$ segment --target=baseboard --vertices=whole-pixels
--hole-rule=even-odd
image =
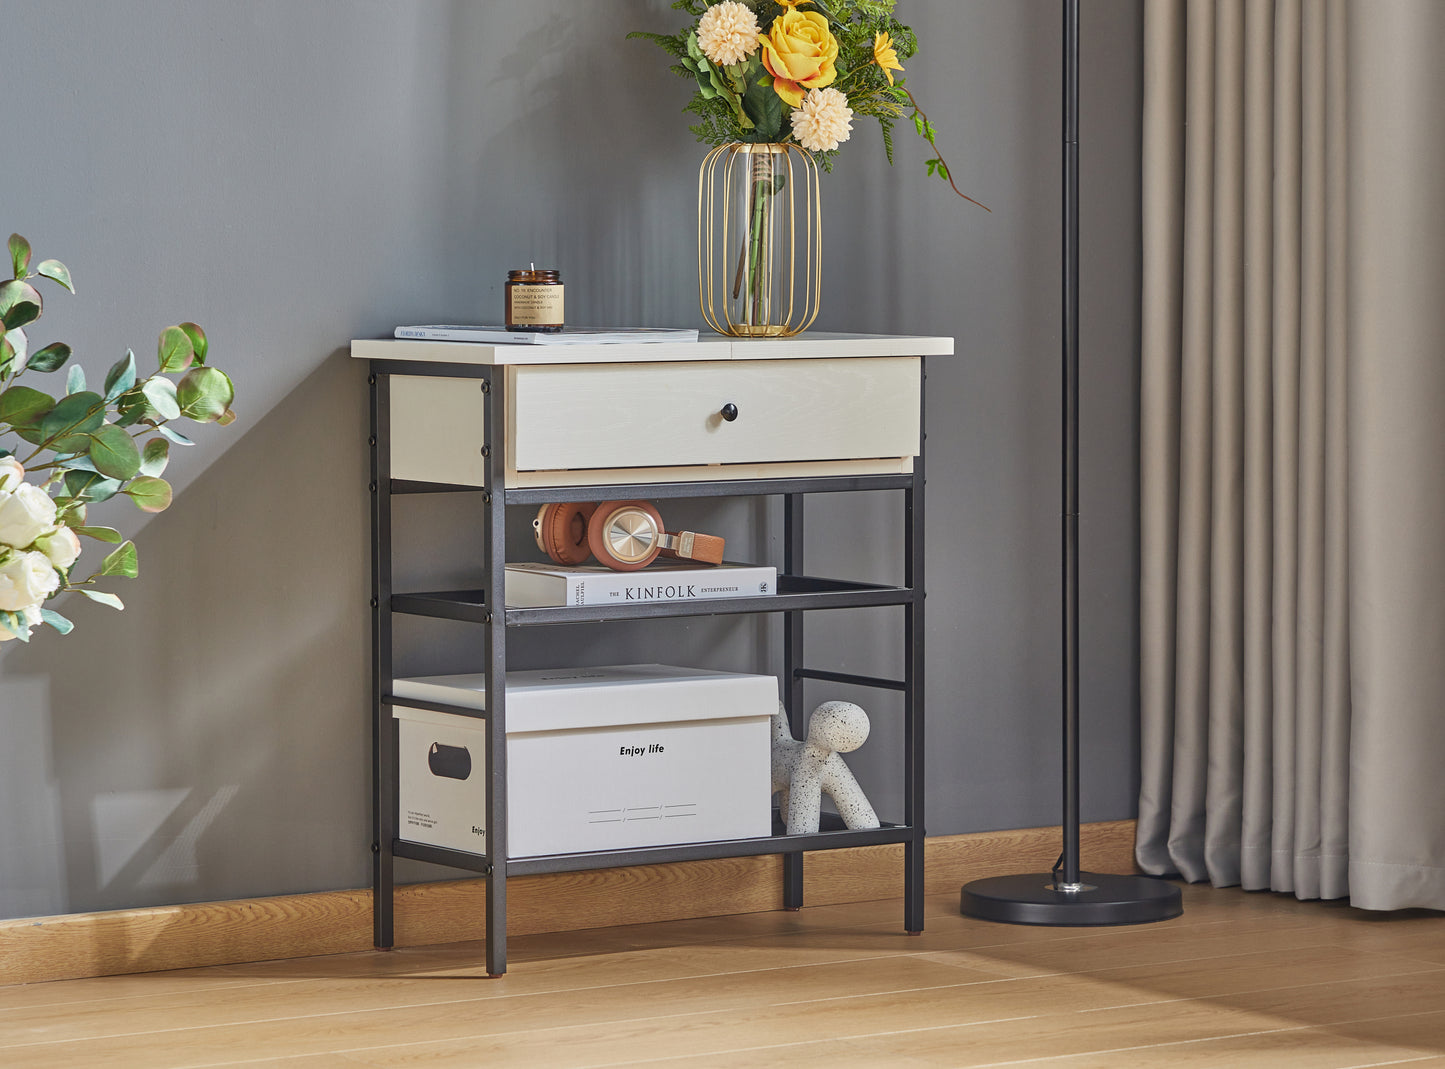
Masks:
[[[0,921],[0,984],[15,984],[361,951],[372,947],[370,891],[355,890]],[[508,881],[508,932],[519,935],[779,909],[782,858],[773,855],[521,877]],[[952,892],[971,879],[1050,869],[1059,852],[1060,830],[1056,826],[929,838],[924,856],[927,893]],[[479,939],[485,935],[481,879],[405,885],[396,892],[396,945],[411,946]],[[819,905],[900,897],[902,893],[901,845],[809,853],[805,862],[805,901]],[[1133,873],[1133,820],[1086,824],[1081,830],[1081,850],[1087,869]]]

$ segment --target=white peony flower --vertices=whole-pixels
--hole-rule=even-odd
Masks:
[[[754,12],[735,0],[725,0],[708,8],[701,17],[697,29],[698,45],[709,61],[724,66],[740,63],[759,48],[759,26]]]
[[[12,456],[0,458],[0,491],[13,491],[23,481],[25,473],[23,466]]]
[[[791,113],[792,132],[803,147],[811,151],[831,151],[850,138],[853,113],[844,94],[834,88],[810,89],[804,97],[801,106]]]
[[[0,610],[28,612],[30,608],[35,608],[38,617],[38,605],[49,595],[55,592],[60,584],[60,577],[44,553],[32,551],[12,554],[9,560],[0,567]]]
[[[24,607],[21,611],[27,624],[26,632],[27,638],[32,628],[43,622],[39,606],[39,604]],[[0,626],[0,642],[16,639],[18,636],[5,627]]]
[[[55,525],[56,507],[52,499],[38,486],[28,483],[22,483],[12,492],[0,499],[0,541],[18,549],[29,546],[37,537]]]
[[[43,534],[35,540],[35,548],[44,554],[56,568],[69,569],[78,557],[82,548],[79,538],[69,526],[59,525],[52,531]]]

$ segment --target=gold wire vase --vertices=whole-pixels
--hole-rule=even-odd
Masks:
[[[792,143],[728,143],[709,151],[700,168],[698,210],[698,274],[700,306],[706,323],[720,334],[739,337],[788,337],[805,331],[819,315],[821,246],[820,184],[817,163],[803,147]]]

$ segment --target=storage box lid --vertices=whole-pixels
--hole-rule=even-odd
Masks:
[[[778,703],[778,684],[775,677],[652,664],[507,672],[507,734],[624,725],[771,716]],[[483,711],[485,675],[479,673],[393,680],[395,698],[435,701]],[[393,715],[405,719],[429,719],[432,714],[397,706]]]

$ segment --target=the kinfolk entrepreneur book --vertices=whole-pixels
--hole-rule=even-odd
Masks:
[[[548,563],[523,562],[506,565],[506,605],[515,608],[592,605],[652,601],[670,601],[769,596],[777,591],[777,568],[733,563],[716,566],[678,565],[652,566],[638,571],[618,572],[599,565],[564,566]]]

